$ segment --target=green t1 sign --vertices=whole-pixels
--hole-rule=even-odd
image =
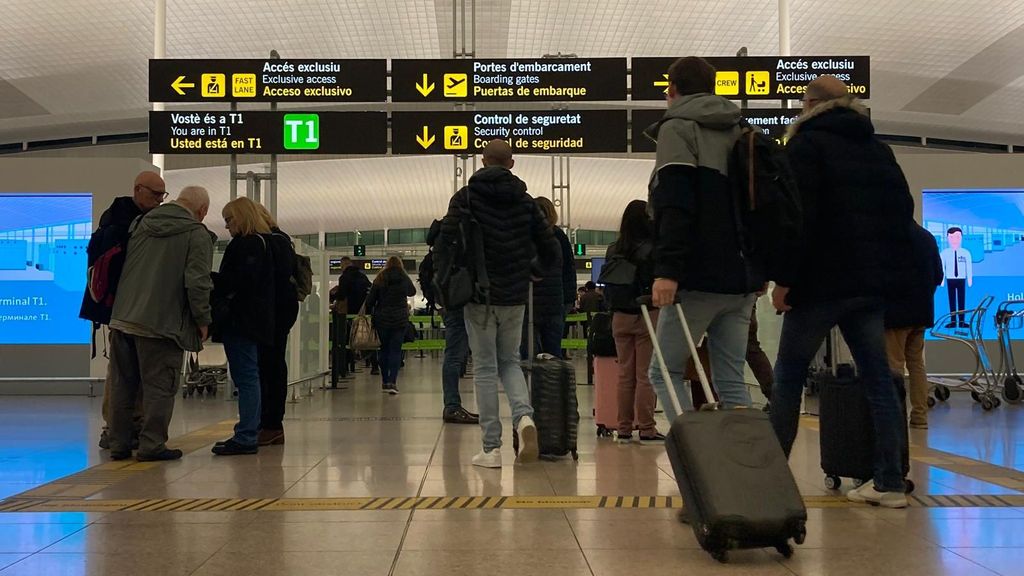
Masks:
[[[283,142],[285,150],[317,150],[320,144],[319,125],[319,114],[285,114],[283,122]]]

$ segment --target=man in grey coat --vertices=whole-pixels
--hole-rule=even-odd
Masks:
[[[210,232],[202,223],[209,209],[209,195],[203,187],[191,186],[183,189],[176,200],[149,211],[131,231],[126,258],[110,323],[111,331],[112,399],[111,458],[118,461],[131,457],[132,411],[137,392],[141,387],[143,398],[143,419],[137,456],[138,461],[174,460],[181,458],[183,452],[166,448],[184,351],[200,351],[212,320],[210,302],[213,243]]]

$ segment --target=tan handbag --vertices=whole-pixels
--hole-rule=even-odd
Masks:
[[[381,344],[377,333],[373,326],[372,318],[365,315],[365,303],[360,309],[357,316],[352,322],[349,337],[349,345],[352,350],[376,350],[380,348]]]

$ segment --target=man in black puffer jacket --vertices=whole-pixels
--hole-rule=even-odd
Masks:
[[[463,311],[474,359],[474,380],[483,436],[483,451],[473,458],[473,465],[490,468],[501,468],[502,433],[498,402],[498,380],[500,376],[510,403],[514,427],[521,439],[520,461],[527,462],[538,457],[537,434],[525,378],[519,363],[519,349],[530,278],[540,278],[544,271],[560,265],[560,251],[550,225],[538,206],[526,191],[526,184],[510,172],[514,164],[511,147],[503,140],[491,140],[483,151],[483,167],[472,176],[468,185],[454,195],[442,224],[441,241],[435,246],[440,260],[443,256],[442,252],[457,239],[462,215],[468,210],[475,216],[482,234],[485,264],[490,286],[487,301],[467,304]]]
[[[786,312],[775,371],[771,419],[784,451],[789,454],[797,432],[802,393],[810,362],[832,328],[838,325],[852,353],[872,411],[875,435],[873,480],[848,494],[849,499],[898,509],[907,506],[900,450],[905,441],[900,406],[886,354],[884,327],[885,303],[911,284],[906,275],[913,275],[909,232],[914,210],[908,184],[890,148],[878,139],[864,108],[849,94],[845,85],[835,77],[823,75],[809,84],[804,99],[805,113],[791,126],[787,152],[798,186],[804,214],[803,237],[778,274],[772,300],[777,310]]]

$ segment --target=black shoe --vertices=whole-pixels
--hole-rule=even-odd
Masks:
[[[372,368],[370,374],[373,375],[380,375],[380,371],[379,368]]]
[[[121,461],[129,459],[133,456],[131,451],[111,451],[110,456],[112,460],[117,461]]]
[[[640,435],[639,439],[642,444],[664,444],[665,440],[665,435],[660,433],[656,433],[650,436],[646,436]]]
[[[139,454],[137,456],[137,460],[141,462],[162,461],[168,461],[181,459],[183,455],[183,451],[176,449],[165,449],[158,453],[149,455]]]
[[[479,415],[470,412],[460,406],[450,410],[445,410],[443,414],[443,420],[445,423],[456,424],[469,424],[467,425],[479,424]]]
[[[966,322],[960,322],[959,324],[959,328],[970,328],[970,325]]]
[[[253,455],[258,453],[258,445],[249,446],[245,446],[231,439],[222,444],[218,444],[213,447],[212,453],[219,456],[248,455]]]
[[[958,325],[957,322],[951,322],[945,325],[945,328],[949,329],[953,328],[957,328]]]
[[[385,391],[390,395],[394,396],[399,394],[399,390],[398,389],[397,384],[393,383],[388,385],[387,384]]]

